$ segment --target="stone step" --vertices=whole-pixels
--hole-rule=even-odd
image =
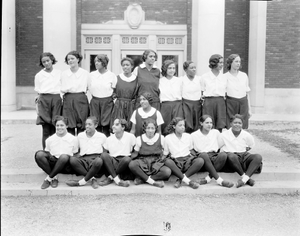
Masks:
[[[206,185],[202,185],[196,190],[192,189],[184,184],[181,188],[177,189],[173,187],[173,184],[169,182],[165,182],[165,188],[159,188],[146,184],[135,186],[131,180],[131,185],[127,188],[117,186],[114,183],[110,185],[96,189],[92,189],[89,182],[87,185],[79,187],[69,187],[64,183],[60,182],[57,188],[49,188],[44,190],[40,189],[41,181],[38,183],[2,183],[1,190],[1,196],[39,196],[62,195],[109,195],[116,194],[121,195],[141,193],[146,194],[164,194],[162,195],[175,194],[185,195],[192,194],[207,195],[211,194],[215,195],[232,194],[267,194],[271,193],[284,194],[299,194],[300,190],[300,181],[256,181],[255,186],[251,187],[247,185],[240,188],[233,187],[231,188],[220,187],[215,181],[213,181]]]
[[[41,183],[46,176],[44,172],[37,168],[30,169],[6,169],[2,170],[1,177],[1,183]],[[260,181],[300,181],[300,170],[292,170],[269,168],[264,168],[262,173],[258,174],[255,174],[251,177],[255,180]],[[227,180],[236,182],[239,177],[238,173],[230,173],[220,172],[219,174],[222,178]],[[82,176],[70,175],[62,174],[58,174],[58,178],[60,182],[65,183],[66,180],[73,179],[78,180],[82,178]],[[195,179],[204,178],[207,174],[207,172],[201,172],[192,176],[191,179]],[[173,174],[168,182],[175,182],[176,178]],[[100,177],[105,179],[105,176]]]

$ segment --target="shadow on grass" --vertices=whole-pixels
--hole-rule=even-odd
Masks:
[[[286,153],[299,160],[300,160],[300,146],[298,136],[299,138],[300,129],[296,128],[294,129],[289,129],[277,130],[279,129],[274,130],[270,129],[266,130],[262,129],[249,129],[249,132],[257,137],[262,140],[269,143],[274,146],[280,149],[281,151]]]

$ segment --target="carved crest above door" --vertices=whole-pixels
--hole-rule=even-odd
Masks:
[[[127,22],[131,29],[137,29],[140,25],[145,19],[145,13],[142,9],[140,5],[136,3],[133,3],[128,6],[126,11],[124,13],[125,22]]]

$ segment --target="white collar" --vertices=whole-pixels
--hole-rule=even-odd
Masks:
[[[143,63],[139,65],[141,68],[145,68],[146,66],[144,61]],[[152,68],[157,68],[157,67],[154,63]]]
[[[83,71],[80,67],[76,73],[74,73],[70,70],[72,69],[68,69],[67,75],[70,77],[71,76],[74,74],[77,78],[80,77],[83,72]]]
[[[141,139],[146,143],[149,145],[153,145],[159,138],[159,135],[160,134],[156,133],[153,138],[149,139],[146,135],[147,134],[142,134]]]
[[[141,106],[139,109],[138,107],[138,111],[137,111],[142,118],[145,119],[153,115],[156,111],[156,109],[152,107],[151,106],[151,110],[150,111],[146,113]]]
[[[126,77],[123,73],[119,75],[122,80],[126,82],[131,82],[135,80],[136,79],[136,75],[132,74],[130,77]]]

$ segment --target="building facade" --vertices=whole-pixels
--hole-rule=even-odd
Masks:
[[[54,68],[64,70],[68,68],[64,61],[65,55],[72,50],[79,50],[84,57],[81,66],[88,71],[94,70],[93,58],[98,54],[107,54],[110,59],[108,68],[116,74],[121,72],[120,59],[126,56],[132,57],[138,64],[143,50],[154,49],[158,55],[157,66],[161,67],[162,62],[166,59],[174,59],[178,64],[177,75],[183,75],[182,63],[187,60],[193,60],[197,65],[197,74],[201,75],[209,70],[208,65],[208,60],[211,55],[217,53],[223,55],[225,59],[232,53],[240,54],[242,61],[242,71],[246,72],[249,77],[251,91],[250,96],[253,113],[286,113],[295,114],[300,113],[300,105],[296,105],[295,101],[300,99],[300,79],[299,75],[300,59],[300,2],[296,0],[283,1],[214,0],[142,0],[136,1],[100,0],[3,0],[1,94],[1,110],[12,110],[30,107],[34,107],[34,98],[36,94],[33,89],[35,75],[40,69],[38,65],[39,55],[43,52],[48,51],[53,53],[58,61]]]

